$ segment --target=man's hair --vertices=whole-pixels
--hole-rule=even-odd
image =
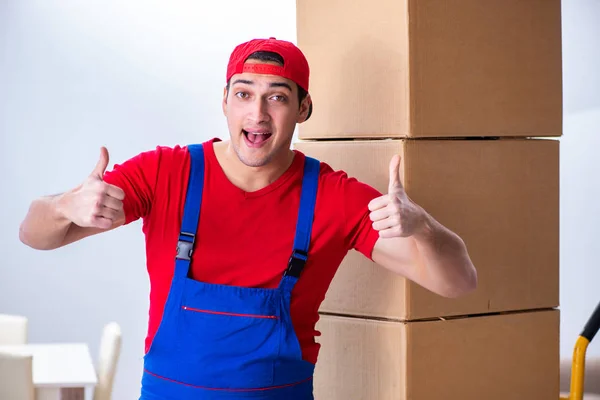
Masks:
[[[284,65],[284,59],[278,54],[274,52],[264,51],[259,51],[251,54],[247,59],[251,59],[266,62],[275,62],[282,66]],[[298,91],[298,100],[300,105],[307,95],[307,92],[303,88],[296,84]],[[230,81],[228,81],[226,88],[229,92]]]

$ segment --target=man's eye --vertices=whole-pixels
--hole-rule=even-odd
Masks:
[[[280,102],[284,102],[286,99],[286,97],[281,95],[274,95],[276,96],[272,96],[271,98],[276,101]]]
[[[237,92],[236,95],[239,99],[240,98],[244,99],[248,97],[248,94],[245,92]]]

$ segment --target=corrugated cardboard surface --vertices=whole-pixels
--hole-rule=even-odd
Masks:
[[[559,399],[559,310],[548,310],[522,313],[474,317],[440,321],[428,321],[407,323],[380,321],[322,315],[316,328],[323,334],[318,338],[321,348],[315,372],[315,399],[320,400],[424,400],[450,399],[473,400],[504,400],[508,399],[539,400]]]
[[[443,224],[463,238],[478,272],[479,283],[476,292],[457,299],[448,299],[434,294],[375,264],[354,250],[349,253],[341,265],[321,306],[321,311],[343,314],[409,320],[437,317],[557,307],[559,303],[559,140],[536,139],[465,140],[398,139],[390,140],[314,142],[302,141],[294,144],[295,148],[353,176],[385,193],[389,182],[389,163],[395,152],[402,155],[402,181],[409,197]]]
[[[489,136],[559,136],[562,131],[562,81],[561,0],[297,0],[297,39],[311,66],[311,93],[315,106],[313,117],[299,127],[299,138],[438,137]]]

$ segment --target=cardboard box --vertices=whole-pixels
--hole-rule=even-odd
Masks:
[[[297,0],[297,43],[307,57],[311,68],[311,93],[315,106],[313,117],[299,127],[300,139],[325,138],[507,136],[559,136],[562,131],[562,89],[561,4],[560,0],[304,0]]]
[[[317,327],[322,334],[317,341],[322,345],[315,373],[315,399],[334,400],[432,400],[436,399],[491,400],[521,399],[526,400],[559,399],[559,310],[521,313],[408,323],[369,320],[322,315]]]
[[[341,264],[321,305],[320,311],[342,314],[409,320],[437,317],[558,307],[559,301],[559,141],[554,139],[502,139],[498,140],[448,139],[399,139],[390,140],[314,142],[302,141],[293,144],[295,148],[332,166],[386,193],[389,181],[389,162],[395,153],[402,154],[401,180],[409,197],[427,211],[438,221],[462,237],[478,272],[478,289],[469,295],[455,299],[441,297],[372,262],[353,249]]]

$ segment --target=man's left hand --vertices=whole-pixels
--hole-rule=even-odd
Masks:
[[[373,222],[373,228],[379,232],[379,236],[383,238],[402,237],[408,237],[423,231],[427,224],[427,215],[425,211],[408,197],[400,180],[400,163],[401,159],[399,155],[395,155],[391,160],[389,168],[390,178],[389,182],[388,193],[372,200],[368,206],[370,212],[370,218]]]

